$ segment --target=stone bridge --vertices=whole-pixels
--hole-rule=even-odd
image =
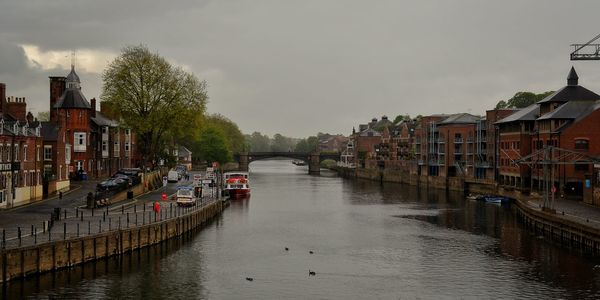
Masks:
[[[323,160],[330,159],[337,161],[340,161],[340,153],[326,153],[314,152],[310,153],[306,152],[247,152],[245,153],[241,153],[234,155],[234,159],[238,162],[240,171],[248,171],[250,162],[259,160],[280,157],[288,158],[305,161],[309,167],[309,174],[320,174],[320,164]]]

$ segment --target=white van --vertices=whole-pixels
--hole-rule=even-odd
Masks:
[[[177,171],[173,170],[172,170],[168,172],[167,181],[170,182],[177,182],[179,179],[179,173]]]

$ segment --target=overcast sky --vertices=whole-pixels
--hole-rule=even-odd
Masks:
[[[257,0],[239,1],[121,1],[64,0],[14,1],[0,0],[0,82],[7,83],[7,96],[27,97],[29,109],[35,112],[49,110],[48,75],[67,75],[71,50],[76,50],[77,68],[85,97],[99,99],[102,84],[100,75],[106,64],[118,54],[123,46],[143,44],[208,82],[209,111],[223,114],[236,122],[245,133],[258,131],[271,135],[275,133],[298,137],[324,132],[349,134],[353,126],[384,114],[389,116],[465,112],[482,114],[499,100],[509,98],[517,91],[543,92],[563,87],[571,64],[577,69],[581,84],[595,91],[600,92],[600,62],[569,62],[570,44],[586,42],[600,32],[597,15],[600,10],[600,1],[486,1],[480,0],[398,1]]]

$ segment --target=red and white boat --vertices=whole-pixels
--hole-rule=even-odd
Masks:
[[[250,196],[250,189],[248,177],[248,173],[244,172],[228,172],[224,174],[224,180],[225,184],[224,189],[231,199],[244,198]]]

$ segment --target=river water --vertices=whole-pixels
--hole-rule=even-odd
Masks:
[[[177,241],[148,249],[117,259],[110,259],[76,268],[11,283],[2,290],[5,298],[33,298],[64,297],[68,298],[227,299],[485,299],[507,298],[530,299],[557,298],[600,298],[600,261],[572,251],[561,249],[523,230],[510,208],[467,200],[456,194],[418,189],[411,186],[342,179],[324,170],[321,176],[308,176],[306,167],[293,166],[289,160],[254,161],[251,166],[252,195],[250,199],[234,201],[218,220],[182,242]],[[309,270],[315,272],[315,276],[309,276]]]

